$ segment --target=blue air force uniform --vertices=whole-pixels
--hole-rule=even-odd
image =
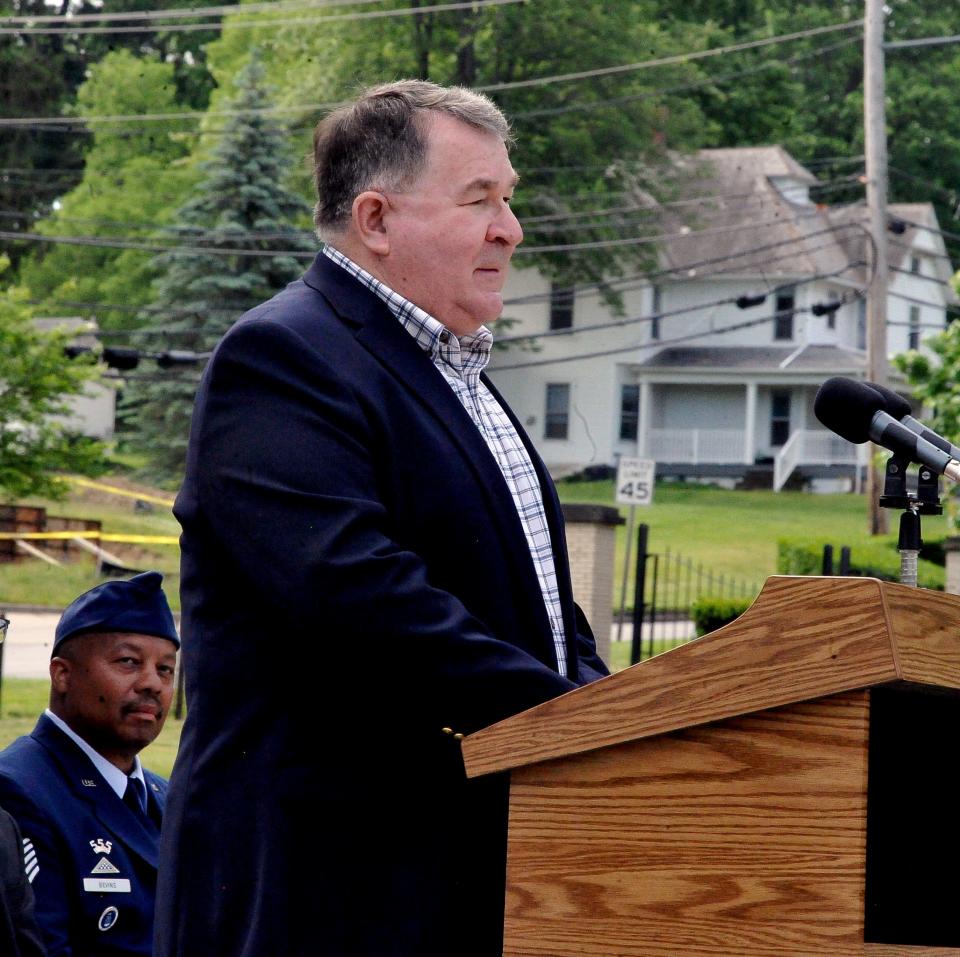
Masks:
[[[42,715],[32,734],[20,738],[0,754],[0,804],[16,818],[31,856],[26,868],[34,891],[37,922],[42,929],[50,957],[123,957],[150,955],[157,870],[160,823],[166,791],[166,781],[144,769],[147,797],[146,815],[127,806],[76,743],[60,730],[48,715]]]

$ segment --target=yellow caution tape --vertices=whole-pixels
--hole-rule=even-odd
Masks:
[[[144,535],[120,533],[104,533],[93,530],[77,530],[73,531],[45,532],[0,532],[0,540],[51,540],[92,539],[103,542],[127,543],[132,544],[158,544],[175,545],[179,543],[179,536],[173,535]]]
[[[68,480],[79,486],[107,492],[113,494],[138,500],[162,505],[172,508],[175,500],[117,487],[74,476],[69,476]]]

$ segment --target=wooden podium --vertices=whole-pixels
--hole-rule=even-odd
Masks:
[[[960,955],[960,888],[954,868],[960,863],[960,597],[861,578],[772,577],[744,616],[711,634],[469,736],[462,743],[469,776],[510,769],[511,785],[504,957],[676,957],[762,955]]]

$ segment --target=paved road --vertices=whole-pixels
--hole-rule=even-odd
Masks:
[[[3,652],[3,674],[10,677],[33,678],[46,678],[54,633],[59,613],[50,612],[16,611],[11,610],[6,613],[11,622]],[[656,638],[682,639],[690,633],[690,623],[658,622],[656,626]],[[632,636],[632,626],[625,622],[621,640],[630,641]],[[615,622],[611,630],[611,641],[616,641],[617,629]],[[644,630],[644,641],[649,641],[649,627]]]
[[[56,625],[59,618],[59,613],[49,612],[28,612],[8,611],[7,616],[11,622],[3,649],[3,675],[11,677],[36,678],[47,678],[51,649]]]

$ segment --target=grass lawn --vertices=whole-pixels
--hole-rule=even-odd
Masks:
[[[84,556],[58,568],[37,560],[0,565],[0,604],[25,604],[62,608],[84,591],[99,583],[93,558]],[[179,536],[180,528],[170,509],[156,504],[151,512],[135,511],[133,499],[107,493],[99,490],[76,487],[63,502],[30,498],[17,504],[45,507],[48,515],[100,520],[104,533]],[[174,611],[179,610],[179,547],[175,545],[122,546],[106,543],[104,547],[125,560],[130,567],[160,570],[164,575],[164,590]],[[142,485],[134,486],[123,478],[107,476],[97,480],[103,484],[137,488],[150,494],[172,499],[173,493],[152,489]]]
[[[817,495],[795,492],[735,491],[700,485],[661,482],[656,489],[653,506],[637,508],[637,520],[650,526],[649,548],[659,554],[679,555],[718,575],[757,585],[776,572],[777,542],[779,538],[821,538],[834,544],[836,556],[841,546],[850,545],[854,559],[868,547],[876,548],[877,540],[868,536],[866,498],[849,494]],[[37,561],[0,565],[0,604],[27,604],[62,607],[98,581],[92,560],[85,559],[57,569]],[[99,519],[105,532],[177,535],[180,529],[170,510],[159,505],[151,512],[134,511],[132,500],[95,490],[75,488],[65,502],[26,502],[47,507],[49,514]],[[164,587],[174,611],[179,609],[178,546],[149,545],[127,556],[130,567],[159,569],[165,576]],[[613,505],[613,480],[597,482],[560,482],[558,488],[562,501]],[[618,603],[625,549],[626,526],[617,529],[617,566],[612,604]],[[945,530],[944,518],[926,517],[922,526],[926,537],[941,537]],[[894,558],[898,512],[889,514],[894,533],[884,537]],[[104,477],[103,484],[126,483],[123,478]],[[171,498],[173,493],[149,489],[154,494]],[[621,513],[626,519],[628,509],[622,506]]]
[[[20,735],[28,734],[33,728],[38,717],[47,705],[49,692],[49,682],[45,679],[28,679],[4,678],[2,685],[2,704],[0,708],[0,751]],[[178,746],[182,723],[169,716],[163,730],[154,743],[141,752],[141,759],[146,767],[165,777],[169,777]]]
[[[836,557],[842,545],[850,546],[855,561],[858,547],[875,546],[877,540],[867,534],[867,503],[865,497],[850,494],[820,495],[797,492],[739,491],[675,483],[657,484],[653,505],[637,508],[637,522],[649,525],[649,549],[662,554],[666,548],[727,577],[760,583],[776,571],[777,541],[781,538],[822,538],[834,545]],[[557,484],[562,501],[614,505],[613,481]],[[943,517],[924,517],[923,530],[926,537],[942,537],[946,528]],[[625,525],[617,531],[617,569],[615,593],[618,600],[624,553]],[[895,553],[899,512],[890,512],[892,533],[884,537]],[[621,515],[626,519],[628,508],[621,507]]]

